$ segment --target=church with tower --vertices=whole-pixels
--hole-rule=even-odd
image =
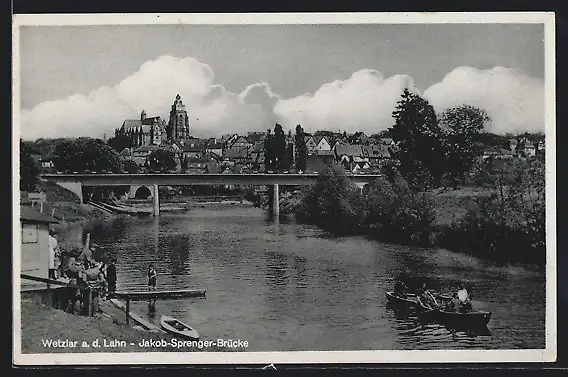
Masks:
[[[171,107],[168,124],[160,116],[148,117],[143,109],[139,119],[126,119],[120,128],[115,130],[115,135],[122,135],[131,138],[133,147],[136,148],[142,146],[161,146],[163,142],[172,143],[176,141],[185,140],[190,138],[190,124],[187,112],[179,94],[178,93]]]
[[[169,140],[174,141],[188,139],[190,135],[189,134],[190,125],[188,116],[183,103],[179,94],[178,93],[174,102],[171,107],[167,132],[168,138]]]

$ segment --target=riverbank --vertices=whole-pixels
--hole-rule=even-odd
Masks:
[[[369,199],[365,196],[338,204],[337,198],[333,196],[326,199],[329,203],[319,202],[319,210],[304,202],[304,193],[286,193],[281,195],[280,202],[281,214],[294,216],[298,222],[315,225],[337,236],[363,235],[380,242],[410,246],[443,248],[452,251],[492,260],[535,265],[541,268],[545,266],[546,254],[540,243],[543,225],[537,222],[532,225],[525,217],[526,213],[518,211],[498,212],[499,208],[488,207],[486,203],[494,192],[486,188],[470,186],[457,189],[444,189],[430,190],[422,196],[409,193],[403,194],[393,202],[387,191]],[[318,213],[331,211],[337,217],[352,216],[348,221],[327,223]],[[311,218],[306,218],[306,211],[311,212]]]
[[[152,333],[116,323],[112,318],[99,314],[93,317],[88,317],[72,315],[60,310],[51,308],[31,298],[26,298],[21,301],[21,331],[22,353],[82,353],[105,352],[163,352],[238,351],[238,349],[232,349],[213,347],[173,347],[173,337],[165,333]],[[163,347],[158,345],[139,346],[144,340],[165,341],[168,345]],[[54,347],[54,342],[68,340],[71,345],[77,340],[77,347]],[[97,340],[102,345],[109,345],[115,342],[113,347],[92,347],[93,342]],[[91,347],[82,347],[83,340]],[[121,345],[119,341],[125,341]]]
[[[37,203],[34,206],[35,209],[53,217],[59,221],[57,224],[52,224],[51,228],[56,231],[59,244],[64,250],[70,250],[77,249],[82,247],[81,235],[77,235],[77,230],[86,226],[94,222],[108,222],[120,217],[87,204],[81,203],[80,199],[73,193],[51,182],[39,181],[37,187],[38,190],[45,193],[46,197],[45,202],[41,204]]]
[[[255,205],[247,200],[242,200],[227,199],[220,197],[216,200],[211,200],[215,198],[207,197],[186,197],[184,202],[178,198],[175,200],[165,200],[160,202],[160,212],[182,211],[194,208],[214,207],[233,206],[238,206],[251,207]],[[146,210],[150,211],[153,210],[152,203],[147,200],[128,200],[125,204],[142,210]]]

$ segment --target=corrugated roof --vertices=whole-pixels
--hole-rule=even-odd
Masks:
[[[322,156],[333,156],[335,155],[334,151],[330,150],[317,150],[316,153],[317,155]]]
[[[223,143],[211,143],[207,145],[207,149],[223,149]]]
[[[182,151],[187,152],[199,152],[203,151],[203,149],[202,147],[197,145],[191,146],[191,144],[187,144],[181,147],[181,149]]]
[[[142,121],[138,119],[126,119],[123,124],[124,129],[127,131],[133,128],[137,128],[141,126],[142,125]]]
[[[363,154],[362,150],[361,145],[337,145],[336,148],[336,154],[339,156],[347,155],[348,156],[362,156]]]
[[[224,151],[224,156],[228,158],[247,158],[248,156],[248,150],[245,148],[231,148],[233,149],[228,149]]]
[[[59,221],[51,216],[42,213],[30,207],[24,206],[20,206],[20,218],[21,222],[45,223],[58,223]]]
[[[134,152],[142,152],[155,151],[161,149],[159,146],[155,145],[143,145],[145,146],[141,146],[133,151]]]

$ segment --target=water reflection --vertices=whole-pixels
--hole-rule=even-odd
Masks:
[[[134,219],[127,221],[120,238],[107,244],[119,256],[117,264],[117,290],[146,289],[148,263],[154,263],[158,271],[158,285],[164,289],[202,288],[207,290],[207,299],[162,300],[158,306],[143,301],[132,303],[132,311],[146,313],[154,322],[163,314],[173,315],[195,327],[207,340],[218,337],[248,339],[252,351],[477,348],[544,348],[544,277],[541,272],[519,267],[504,267],[441,250],[428,250],[383,244],[360,237],[327,238],[317,228],[290,223],[266,221],[265,213],[261,209],[230,207],[221,209],[194,208],[184,213],[165,213],[158,219]],[[386,307],[385,292],[393,289],[395,279],[405,278],[410,289],[425,282],[433,289],[449,291],[457,281],[472,283],[476,309],[491,311],[490,333],[450,331],[442,324],[425,321],[414,313]],[[97,234],[98,239],[112,238]]]
[[[183,236],[170,237],[169,242],[164,242],[168,247],[163,248],[162,254],[166,254],[166,249],[169,253],[170,273],[174,276],[188,275],[190,271],[189,261],[190,249],[190,237],[185,235]]]
[[[156,300],[154,300],[150,299],[149,301],[148,299],[148,317],[151,319],[155,319],[156,317]]]

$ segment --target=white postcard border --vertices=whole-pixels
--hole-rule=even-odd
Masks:
[[[13,233],[13,329],[13,363],[19,365],[165,364],[208,364],[361,363],[406,363],[535,362],[554,362],[557,356],[556,251],[556,143],[555,126],[556,122],[555,67],[555,20],[553,12],[520,12],[462,13],[442,13],[252,13],[190,14],[103,14],[13,15],[13,88],[12,187],[14,193],[19,193],[19,131],[20,111],[19,26],[110,25],[190,24],[198,25],[233,24],[354,24],[380,23],[384,24],[489,23],[542,23],[545,27],[545,52],[546,184],[546,238],[547,248],[546,283],[546,332],[545,349],[531,350],[473,350],[393,351],[389,350],[363,351],[233,352],[157,353],[153,352],[127,353],[93,353],[21,354],[20,263],[20,229],[15,225]],[[19,195],[14,195],[12,215],[14,226],[19,220]]]

